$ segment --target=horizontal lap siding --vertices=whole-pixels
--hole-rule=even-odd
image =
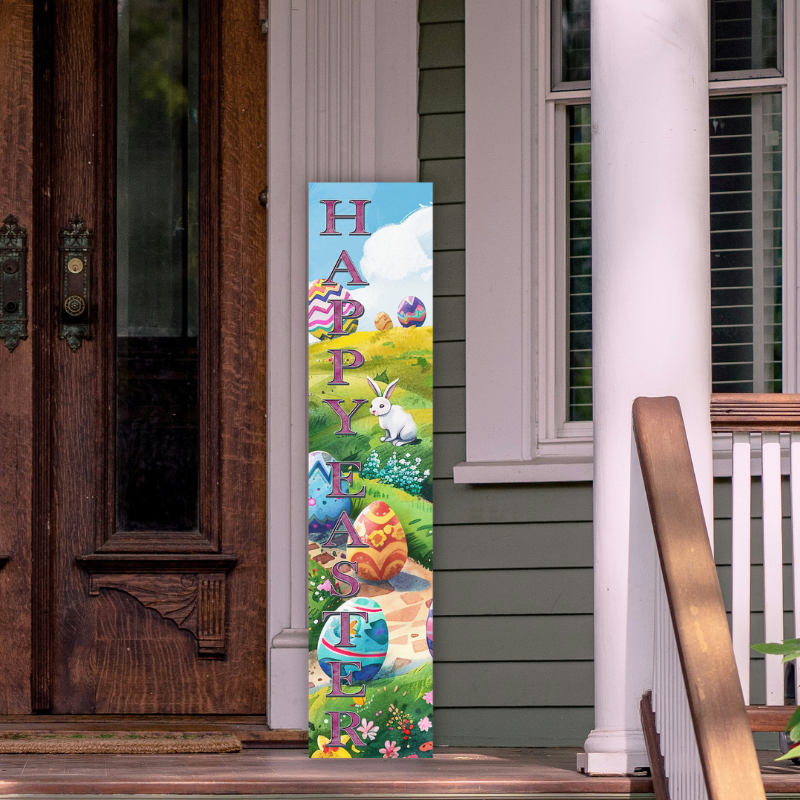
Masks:
[[[434,183],[435,441],[434,485],[436,658],[435,663],[436,711],[434,732],[436,744],[515,746],[581,745],[593,724],[591,486],[583,485],[456,486],[452,481],[453,466],[465,458],[464,57],[464,0],[421,0],[419,63],[420,180]]]

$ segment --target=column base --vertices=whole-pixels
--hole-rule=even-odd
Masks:
[[[650,768],[643,735],[641,729],[593,730],[586,741],[584,747],[585,752],[577,755],[577,771],[590,775],[631,775]]]

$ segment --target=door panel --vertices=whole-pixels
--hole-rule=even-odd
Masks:
[[[14,501],[15,515],[0,515],[0,550],[11,549],[9,566],[0,573],[0,603],[9,590],[13,596],[0,622],[32,646],[0,661],[7,706],[0,689],[0,713],[25,713],[31,709],[62,714],[264,714],[265,706],[265,216],[258,199],[266,172],[266,51],[256,3],[206,0],[143,0],[152,34],[167,16],[199,14],[199,43],[169,41],[184,66],[144,76],[147,91],[162,92],[174,132],[198,124],[199,169],[190,177],[185,163],[170,162],[182,195],[173,203],[157,182],[169,158],[149,169],[139,128],[139,163],[131,175],[117,159],[130,133],[125,113],[117,117],[118,10],[126,38],[130,1],[58,0],[37,4],[33,63],[36,69],[35,155],[31,157],[35,203],[28,202],[35,242],[31,254],[31,341],[0,357],[0,369],[11,363],[21,424],[5,424],[14,407],[5,395],[0,401],[0,458],[16,460],[13,494],[0,487],[0,511]],[[84,266],[88,280],[90,337],[74,346],[58,335],[65,321],[65,294],[75,291],[58,235],[77,214],[91,232],[92,251]],[[180,92],[193,47],[199,54],[199,89]],[[161,261],[173,253],[178,259],[174,278]],[[6,200],[24,207],[24,189]],[[196,311],[186,301],[196,286]],[[153,130],[153,162],[160,134]],[[175,324],[153,324],[167,315]],[[143,24],[136,36],[151,35]]]

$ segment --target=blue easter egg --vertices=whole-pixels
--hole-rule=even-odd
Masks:
[[[431,656],[433,656],[433,604],[432,601],[426,623],[426,637],[427,643]]]
[[[330,677],[332,673],[330,661],[361,661],[361,670],[356,670],[354,666],[342,666],[341,675],[353,674],[353,685],[371,680],[380,671],[386,657],[388,648],[388,628],[384,614],[379,604],[374,599],[354,597],[346,601],[339,607],[339,611],[358,611],[367,613],[367,619],[355,616],[350,617],[350,637],[351,645],[348,647],[338,644],[341,638],[341,617],[337,616],[329,617],[323,626],[318,645],[317,656],[321,669]]]
[[[327,541],[331,532],[342,512],[351,513],[352,501],[349,497],[341,498],[326,497],[332,491],[332,470],[330,464],[334,460],[331,455],[323,451],[314,451],[309,454],[308,491],[308,520],[309,538],[319,544]],[[340,532],[333,542],[338,546],[344,546],[347,541],[347,533]],[[345,479],[341,479],[341,492],[349,492],[349,487]]]

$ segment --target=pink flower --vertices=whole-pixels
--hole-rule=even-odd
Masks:
[[[375,740],[379,727],[373,721],[362,720],[361,725],[357,728],[358,732],[362,734],[363,737],[371,740]]]
[[[383,754],[383,758],[399,758],[399,749],[396,742],[389,742],[388,739],[385,743],[385,748],[380,748],[379,752]]]
[[[423,700],[428,703],[432,705],[433,703],[433,694],[432,690],[427,693],[423,695]]]
[[[420,730],[427,732],[433,725],[427,716],[419,721],[418,726]]]
[[[407,758],[418,758],[418,755],[416,754],[411,754],[407,756],[404,757]]]
[[[319,585],[319,588],[325,591],[326,591],[330,592],[332,587],[329,579],[326,579],[323,583]]]

